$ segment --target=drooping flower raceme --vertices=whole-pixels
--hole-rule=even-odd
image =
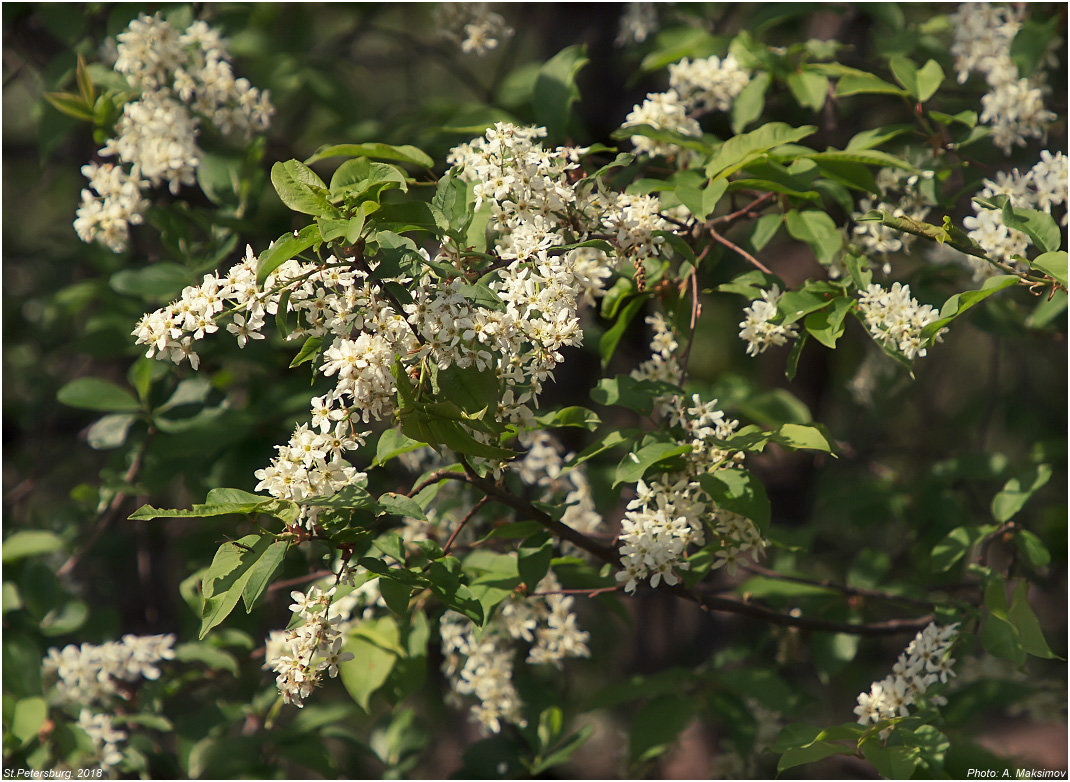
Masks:
[[[489,9],[487,3],[481,2],[464,3],[460,2],[443,2],[436,7],[436,23],[441,37],[459,43],[462,53],[482,56],[497,48],[502,41],[511,38],[514,32],[501,15]]]
[[[929,305],[921,305],[912,297],[910,286],[895,282],[889,290],[873,283],[859,293],[859,309],[871,335],[879,344],[898,350],[908,359],[926,356],[928,342],[923,337],[924,328],[939,319],[939,312]],[[946,329],[942,329],[932,336],[932,342],[938,341]]]
[[[767,291],[761,292],[761,296],[744,309],[745,318],[740,323],[739,337],[747,342],[747,354],[753,356],[760,354],[770,345],[782,345],[797,336],[797,328],[795,324],[773,323],[778,316],[778,303],[782,294],[778,285],[774,285]]]
[[[522,703],[512,681],[514,661],[519,644],[529,644],[526,662],[530,664],[550,664],[558,668],[565,657],[589,657],[588,633],[578,628],[572,609],[574,598],[559,593],[560,586],[552,573],[541,580],[535,592],[544,593],[525,597],[511,597],[501,604],[496,614],[482,629],[476,628],[466,617],[448,610],[439,622],[443,657],[443,670],[457,696],[472,696],[478,701],[471,709],[472,717],[488,733],[499,733],[504,721],[523,727],[526,723],[521,710]]]
[[[732,54],[722,59],[715,56],[694,61],[685,58],[669,66],[670,89],[665,92],[648,94],[644,102],[635,106],[622,124],[622,128],[648,125],[656,129],[670,130],[685,136],[698,137],[702,134],[696,116],[707,111],[728,111],[735,99],[750,81],[750,73],[740,65]],[[677,144],[652,139],[635,134],[630,138],[637,152],[652,156],[682,155],[686,152]]]
[[[54,699],[56,703],[84,705],[98,704],[120,694],[121,682],[133,683],[142,678],[153,680],[160,676],[159,663],[174,658],[174,635],[149,636],[126,635],[120,640],[97,645],[86,643],[50,649],[42,662],[42,670],[46,677],[56,677]]]
[[[912,705],[936,682],[944,682],[955,675],[953,668],[955,661],[949,653],[957,638],[958,624],[941,626],[931,623],[917,634],[898,659],[891,674],[880,681],[873,683],[869,691],[860,694],[854,711],[861,725],[876,724],[885,719],[908,716]],[[929,701],[935,705],[941,705],[946,702],[941,696],[930,696]]]
[[[1064,154],[1043,150],[1039,161],[1022,176],[1017,169],[1010,172],[997,172],[994,179],[986,179],[978,196],[987,200],[1002,195],[1008,196],[1012,207],[1037,210],[1051,214],[1056,208],[1065,205],[1067,196],[1068,161]],[[1015,256],[1024,257],[1031,242],[1028,234],[1005,225],[1002,210],[985,208],[973,202],[974,214],[962,219],[968,234],[991,258],[1016,267],[1022,265]],[[981,279],[997,272],[997,266],[966,255],[966,262],[973,270],[976,278]]]
[[[1022,24],[1022,14],[1010,6],[984,3],[965,3],[949,19],[955,36],[950,51],[955,57],[959,83],[964,83],[972,71],[981,72],[992,89],[982,97],[981,122],[991,125],[993,142],[1007,154],[1016,146],[1024,146],[1029,138],[1042,138],[1056,115],[1044,107],[1043,98],[1045,90],[1042,71],[1030,78],[1020,78],[1017,66],[1010,56],[1011,44]]]
[[[148,202],[142,195],[146,190],[166,184],[172,194],[196,182],[195,173],[203,156],[197,140],[204,118],[222,134],[244,140],[268,128],[273,111],[268,95],[233,73],[229,53],[218,31],[198,20],[182,32],[157,15],[141,15],[117,36],[115,69],[140,96],[124,105],[113,135],[98,152],[102,158],[113,158],[116,163],[92,164],[82,170],[89,180],[73,227],[84,242],[99,241],[118,253],[128,244],[129,226],[140,223]]]
[[[339,631],[337,614],[331,611],[334,587],[324,592],[319,586],[311,586],[307,592],[293,591],[291,610],[302,622],[269,643],[265,665],[277,673],[276,686],[286,702],[302,708],[305,700],[321,682],[325,673],[334,679],[339,673],[339,665],[353,658],[351,653],[343,651],[344,639]]]
[[[139,636],[128,634],[120,640],[97,645],[86,643],[50,649],[42,662],[42,671],[47,681],[54,681],[51,699],[55,705],[81,707],[76,725],[87,734],[96,749],[98,761],[106,771],[122,761],[121,746],[128,734],[115,728],[112,715],[105,711],[109,705],[130,697],[128,689],[141,679],[156,680],[161,676],[160,663],[175,658],[174,635]]]

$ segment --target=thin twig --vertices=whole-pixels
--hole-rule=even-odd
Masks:
[[[820,580],[784,574],[756,565],[743,565],[744,569],[767,578],[822,587],[837,591],[847,595],[865,597],[893,602],[915,605],[920,607],[931,608],[936,604],[932,601],[924,600],[896,595],[884,591],[862,588],[852,587],[826,580]]]
[[[916,632],[922,629],[935,619],[931,614],[919,618],[890,620],[868,623],[856,623],[833,621],[783,613],[751,603],[709,595],[701,595],[681,585],[677,585],[670,588],[673,593],[696,603],[705,611],[731,613],[747,616],[772,624],[824,632],[834,632],[857,635],[885,635]]]
[[[687,376],[689,358],[694,339],[698,317],[702,311],[698,296],[697,268],[693,266],[689,275],[689,282],[692,290],[690,319],[688,340],[685,350],[680,359],[681,377],[679,385],[682,389]]]
[[[105,510],[97,518],[94,528],[79,550],[72,554],[57,571],[56,575],[61,578],[70,574],[103,533],[117,518],[119,510],[129,496],[123,491],[119,491]],[[150,427],[149,431],[136,452],[129,468],[123,478],[123,482],[128,485],[134,482],[142,466],[149,445],[155,433],[155,429]]]
[[[569,541],[604,561],[612,563],[616,561],[615,551],[610,547],[597,543],[565,524],[557,520],[528,502],[506,490],[498,484],[479,476],[462,455],[458,457],[467,474],[468,482],[490,496],[542,525],[559,537]]]
[[[729,214],[718,217],[710,221],[710,225],[727,225],[743,217],[749,216],[762,203],[775,197],[775,193],[771,192],[767,192],[754,200],[749,204]]]
[[[530,596],[571,595],[576,594],[591,597],[610,592],[620,591],[621,585],[607,587],[580,589],[563,589],[543,591],[530,593]]]
[[[772,274],[772,272],[752,255],[745,250],[724,237],[711,227],[709,231],[711,238],[734,251],[754,266],[767,274]]]
[[[449,553],[455,541],[459,534],[469,521],[476,513],[488,500],[487,496],[483,496],[462,520],[457,527],[452,533],[443,548],[443,556]]]
[[[452,469],[441,469],[432,473],[425,479],[416,484],[405,496],[413,497],[428,486],[443,480],[457,480],[465,482],[469,482],[469,478],[466,474],[457,472]]]
[[[318,580],[335,574],[333,570],[323,569],[302,576],[275,582],[270,585],[267,590],[269,593],[285,589],[294,586],[298,586],[308,582]]]

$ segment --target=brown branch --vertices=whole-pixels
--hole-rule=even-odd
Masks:
[[[701,306],[698,296],[697,267],[693,266],[689,275],[689,280],[692,291],[691,301],[692,305],[691,309],[688,340],[685,350],[680,359],[681,377],[679,385],[682,389],[687,376],[689,358],[693,344],[698,316],[701,312]],[[708,250],[710,245],[705,249]]]
[[[855,623],[834,621],[782,613],[762,606],[743,601],[709,595],[701,595],[679,584],[669,588],[674,594],[697,603],[704,611],[732,613],[751,617],[770,624],[793,627],[822,632],[834,632],[858,635],[887,635],[916,632],[922,629],[934,620],[934,616],[930,614],[919,618],[890,620],[868,623]]]
[[[775,197],[775,193],[771,192],[766,192],[747,205],[736,211],[719,217],[709,221],[709,225],[728,225],[740,218],[756,215],[750,214],[762,203]]]
[[[456,539],[459,534],[466,525],[475,514],[487,501],[487,497],[483,496],[462,520],[457,527],[452,533],[443,548],[443,555],[448,554]]]
[[[563,523],[553,518],[530,503],[513,494],[497,483],[483,478],[478,475],[463,456],[459,456],[460,461],[467,474],[468,482],[482,491],[487,495],[523,514],[524,518],[529,518],[537,522],[559,537],[568,541],[606,562],[617,563],[615,550],[594,541]]]
[[[432,473],[425,479],[416,484],[405,496],[413,497],[425,488],[430,485],[446,479],[455,480],[459,480],[465,482],[470,482],[467,475],[451,469],[441,469]]]
[[[932,601],[924,600],[896,595],[884,591],[862,588],[851,587],[827,580],[820,580],[784,574],[756,565],[749,565],[743,564],[744,569],[767,578],[822,587],[837,591],[846,595],[864,597],[919,606],[925,608],[931,608],[936,604]]]
[[[752,255],[745,250],[724,237],[711,227],[709,231],[711,238],[734,251],[754,266],[767,274],[772,274],[772,272]]]
[[[323,569],[299,577],[273,582],[267,589],[268,593],[290,588],[288,587],[297,586],[336,574],[331,570]]]

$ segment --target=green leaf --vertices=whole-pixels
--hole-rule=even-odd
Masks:
[[[304,227],[300,231],[285,234],[259,255],[257,270],[257,285],[262,286],[269,275],[282,264],[313,246],[321,243],[321,235],[317,225],[313,224]]]
[[[320,351],[322,346],[323,338],[315,336],[306,338],[301,348],[289,365],[290,369],[307,362],[313,361]]]
[[[368,711],[371,697],[386,681],[398,659],[397,655],[372,642],[364,635],[351,635],[347,643],[345,649],[354,655],[354,659],[348,661],[339,666],[340,677],[344,686],[352,698],[363,710]]]
[[[727,468],[699,476],[699,482],[703,489],[714,501],[717,507],[745,516],[755,523],[763,533],[768,528],[771,512],[769,499],[761,482],[751,473],[741,469]]]
[[[604,332],[599,342],[599,348],[603,371],[607,367],[620,341],[631,322],[645,304],[648,298],[644,295],[638,295],[631,299],[619,313],[613,325]]]
[[[911,130],[913,126],[905,124],[899,124],[875,128],[859,132],[850,139],[846,146],[845,151],[850,152],[855,151],[870,150],[881,145],[887,141]]]
[[[702,187],[687,181],[681,181],[675,188],[676,195],[699,222],[703,221],[712,213],[721,197],[727,189],[729,182],[725,179],[716,179]]]
[[[787,213],[786,224],[789,232],[793,237],[809,244],[820,263],[827,264],[832,261],[842,246],[843,236],[832,219],[825,211],[809,210],[802,211],[792,210]]]
[[[920,753],[917,748],[904,746],[882,746],[874,739],[863,743],[863,751],[867,760],[871,763],[881,776],[890,779],[910,779],[921,760]]]
[[[731,109],[731,124],[732,132],[737,135],[743,131],[746,126],[760,117],[764,108],[765,96],[772,79],[772,75],[765,71],[758,71],[752,78],[736,98]]]
[[[358,200],[370,200],[378,201],[381,193],[386,189],[397,188],[407,192],[406,174],[394,165],[370,161],[366,158],[360,157],[345,161],[335,172],[331,179],[329,187],[331,200],[343,197],[351,197]]]
[[[1051,555],[1041,539],[1029,530],[1017,529],[1014,538],[1015,545],[1021,555],[1034,570],[1044,569],[1051,561]]]
[[[383,512],[402,517],[411,518],[417,520],[426,520],[427,517],[420,505],[413,499],[407,496],[393,492],[387,492],[379,496],[377,501]]]
[[[157,262],[147,267],[134,269],[124,269],[112,275],[109,279],[109,286],[118,293],[156,300],[174,299],[182,289],[193,282],[189,269],[179,264],[164,262]]]
[[[246,535],[238,541],[225,542],[218,550],[202,581],[203,601],[199,639],[203,640],[209,631],[226,619],[244,593],[257,568],[259,561],[277,544],[272,535]],[[276,550],[268,556],[275,557]]]
[[[517,555],[517,569],[520,579],[528,586],[529,590],[534,590],[541,580],[546,576],[553,558],[553,540],[547,532],[540,532],[525,539],[518,550]]]
[[[434,164],[433,159],[423,151],[411,145],[401,145],[397,146],[380,143],[323,145],[312,156],[304,161],[309,165],[320,160],[335,157],[344,157],[357,158],[364,157],[382,160],[391,160],[413,164],[426,168],[431,168]]]
[[[838,79],[835,90],[835,96],[839,98],[859,94],[883,94],[906,95],[905,91],[886,81],[872,74],[859,71],[860,72],[845,74]]]
[[[48,715],[48,706],[44,698],[34,696],[18,700],[15,704],[11,716],[11,734],[24,745],[36,738],[39,732],[44,725]]]
[[[931,564],[936,572],[946,572],[957,562],[969,553],[973,546],[992,530],[992,527],[963,526],[953,529],[939,542],[934,546],[931,552]]]
[[[1009,479],[1001,491],[993,499],[991,509],[993,517],[1000,523],[1008,521],[1017,514],[1032,495],[1049,481],[1052,475],[1052,468],[1046,464],[1034,465],[1026,474]]]
[[[542,426],[547,428],[568,427],[583,428],[593,432],[601,423],[599,416],[589,409],[579,406],[570,406],[538,416],[534,419]]]
[[[620,462],[617,467],[613,484],[613,488],[622,483],[636,483],[652,465],[679,455],[690,452],[692,446],[679,444],[675,442],[655,442],[641,448],[637,451],[626,455]]]
[[[840,150],[830,149],[822,152],[808,153],[800,156],[800,159],[812,160],[818,163],[857,163],[874,166],[896,168],[911,171],[917,171],[916,167],[899,157],[879,150],[871,149],[853,149],[849,146],[847,150]]]
[[[1070,286],[1070,279],[1068,279],[1068,254],[1064,251],[1046,252],[1029,262],[1030,266],[1055,279],[1064,287]]]
[[[134,396],[124,389],[111,382],[99,378],[88,377],[76,379],[64,385],[57,393],[57,398],[60,403],[73,407],[92,410],[133,412],[141,410],[141,405]]]
[[[926,326],[923,332],[924,336],[929,337],[984,299],[1004,289],[1017,284],[1019,279],[1017,275],[999,275],[988,278],[980,289],[956,294],[948,298],[940,309],[940,319]]]
[[[1028,235],[1033,244],[1046,253],[1054,253],[1060,249],[1062,235],[1059,226],[1051,215],[1037,210],[1013,207],[1008,199],[1004,203],[1002,209],[1003,222],[1007,227],[1021,231]]]
[[[562,138],[566,135],[571,111],[571,105],[581,97],[576,82],[576,75],[589,60],[585,45],[574,45],[565,48],[549,59],[540,69],[535,81],[533,103],[536,124],[546,127],[551,138]]]
[[[777,767],[778,773],[797,766],[818,761],[834,755],[855,755],[855,747],[821,741],[802,747],[797,747],[786,750],[779,759]]]
[[[2,552],[2,559],[4,563],[11,562],[27,557],[39,556],[61,550],[63,546],[62,538],[51,532],[42,530],[23,530],[14,533],[3,541]]]
[[[269,545],[264,553],[250,569],[250,573],[241,595],[247,613],[251,613],[266,589],[275,573],[282,563],[288,548],[288,541],[277,540]]]
[[[1005,583],[1003,577],[991,579],[985,589],[985,603],[988,613],[979,633],[979,638],[985,650],[994,656],[1011,660],[1020,665],[1026,661],[1026,653],[1022,646],[1019,630],[1009,617],[1005,593]]]
[[[1042,66],[1052,40],[1056,37],[1060,23],[1059,15],[1052,15],[1049,19],[1042,21],[1035,17],[1027,18],[1022,24],[1011,43],[1009,55],[1017,66],[1019,78],[1031,77]]]
[[[379,466],[399,455],[410,452],[419,448],[425,447],[425,443],[412,439],[395,429],[387,429],[381,435],[377,444],[375,457],[372,463],[373,468]]]
[[[1009,619],[1017,629],[1023,650],[1027,653],[1037,657],[1048,659],[1059,658],[1049,646],[1045,638],[1038,619],[1027,599],[1027,585],[1025,581],[1019,581],[1015,584],[1012,594],[1011,602],[1007,614]]]
[[[789,73],[786,78],[786,82],[792,94],[801,106],[818,112],[823,106],[828,95],[829,81],[828,77],[812,70],[802,70]]]
[[[812,313],[806,317],[804,324],[808,333],[824,345],[830,348],[834,349],[839,338],[845,331],[844,320],[854,303],[852,299],[845,297],[833,299],[830,307]]]
[[[295,159],[283,162],[277,162],[272,166],[270,178],[275,190],[284,204],[294,211],[315,216],[338,217],[338,212],[328,199],[328,189],[319,176],[306,165]]]
[[[706,175],[712,178],[726,177],[743,167],[749,162],[757,159],[765,153],[780,145],[794,143],[813,134],[816,130],[816,126],[805,126],[798,128],[779,122],[773,122],[762,126],[756,130],[735,136],[725,141],[706,165]]]
[[[807,424],[785,423],[779,429],[774,439],[779,443],[794,450],[814,450],[835,455],[838,451],[835,441],[825,427],[820,424]]]
[[[481,370],[474,366],[462,369],[455,364],[444,370],[433,368],[431,376],[434,392],[449,400],[466,412],[475,414],[488,409],[496,410],[499,399],[499,388],[495,370],[491,367]]]
[[[225,670],[236,677],[240,675],[239,664],[234,656],[209,642],[186,642],[175,647],[175,660],[181,662],[192,662],[201,663],[215,670]]]
[[[349,484],[332,495],[311,497],[301,500],[299,504],[336,509],[369,511],[375,513],[380,512],[381,508],[373,497],[363,486],[355,484]]]
[[[82,96],[71,93],[53,92],[47,92],[42,95],[52,106],[62,113],[81,121],[94,122],[94,113],[91,107],[87,106]]]
[[[627,375],[619,375],[613,378],[603,378],[591,392],[591,397],[595,402],[605,405],[622,405],[643,414],[650,414],[657,399],[665,395],[680,394],[680,389],[667,383],[644,380],[637,380]]]
[[[911,96],[924,103],[934,94],[944,79],[943,70],[935,60],[928,60],[926,64],[919,69],[912,61],[905,57],[897,55],[891,58],[890,65],[894,77],[908,92]]]
[[[628,756],[633,763],[644,763],[666,752],[691,721],[696,705],[691,698],[675,694],[670,694],[655,698],[642,706],[631,720]]]

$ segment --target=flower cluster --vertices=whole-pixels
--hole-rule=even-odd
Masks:
[[[633,592],[639,583],[649,578],[651,587],[657,587],[661,580],[671,586],[680,581],[673,569],[687,569],[689,564],[683,557],[689,545],[705,545],[705,532],[702,520],[707,509],[706,503],[698,499],[701,489],[697,483],[684,480],[672,481],[666,477],[662,477],[649,484],[641,480],[637,483],[637,497],[628,504],[619,535],[621,567],[615,577],[623,584],[626,592]]]
[[[659,311],[646,318],[646,323],[653,328],[653,336],[651,342],[651,358],[644,361],[630,374],[636,380],[652,380],[677,385],[681,382],[683,371],[676,356],[679,345],[672,326]]]
[[[128,244],[129,226],[140,222],[148,203],[141,194],[149,188],[166,184],[172,193],[195,182],[195,173],[203,155],[197,143],[202,118],[224,135],[246,139],[268,127],[273,111],[268,95],[234,75],[229,54],[219,32],[202,21],[195,21],[183,32],[158,16],[141,15],[117,36],[115,69],[140,96],[124,105],[113,135],[98,152],[101,157],[115,158],[118,164],[90,165],[82,170],[89,180],[74,225],[79,238],[88,243],[98,240],[117,253]]]
[[[265,665],[277,674],[276,684],[286,703],[303,707],[304,701],[321,682],[324,672],[334,679],[339,673],[339,665],[353,658],[353,654],[343,651],[343,639],[338,627],[337,616],[330,610],[335,587],[325,592],[318,586],[311,586],[307,593],[292,591],[291,596],[294,602],[289,608],[302,623],[273,639],[274,643],[269,644]]]
[[[615,42],[617,46],[624,46],[634,43],[643,43],[648,37],[659,29],[659,22],[657,8],[657,4],[653,2],[630,2],[625,5],[624,11],[620,19],[618,33]]]
[[[950,18],[954,35],[951,52],[955,57],[959,83],[965,82],[971,71],[982,72],[991,88],[983,97],[980,121],[992,125],[992,141],[1008,155],[1014,145],[1024,146],[1028,138],[1042,138],[1055,117],[1054,113],[1045,109],[1043,99],[1045,89],[1041,73],[1031,78],[1019,78],[1019,72],[1010,55],[1011,44],[1022,24],[1022,14],[1009,6],[983,3],[962,4]]]
[[[922,336],[924,328],[939,319],[939,314],[931,305],[921,305],[912,297],[910,286],[895,282],[889,290],[873,283],[859,293],[859,309],[871,335],[881,345],[899,350],[907,359],[926,356],[928,342]],[[938,342],[946,329],[941,329],[931,337],[931,343]]]
[[[99,763],[107,772],[122,760],[121,746],[128,734],[113,727],[113,717],[102,711],[96,711],[90,706],[105,707],[113,698],[130,699],[129,688],[140,679],[157,680],[161,674],[159,663],[175,658],[173,635],[138,636],[129,634],[119,640],[98,645],[87,643],[50,649],[42,662],[42,671],[46,678],[55,680],[51,701],[58,705],[72,705],[82,707],[76,724],[88,735],[96,750]]]
[[[109,771],[121,762],[122,758],[121,745],[128,737],[126,732],[119,730],[114,727],[113,717],[107,714],[93,712],[88,709],[82,709],[76,724],[88,736],[96,751],[99,764],[104,771]]]
[[[1007,195],[1013,207],[1039,210],[1051,214],[1053,209],[1066,203],[1068,182],[1068,160],[1061,152],[1054,155],[1048,150],[1043,150],[1039,161],[1023,176],[1016,169],[1010,173],[999,171],[993,180],[983,180],[984,187],[977,195],[990,200],[993,196]],[[1013,266],[1019,264],[1015,256],[1024,257],[1031,241],[1027,234],[1004,225],[1002,210],[984,208],[974,202],[974,214],[962,219],[969,235],[991,258]],[[994,273],[995,267],[979,259],[967,257],[976,277],[981,279]]]
[[[909,716],[911,706],[936,682],[945,682],[954,675],[955,660],[948,654],[957,637],[958,623],[941,627],[931,623],[918,633],[898,659],[891,674],[880,681],[872,684],[869,692],[860,693],[854,712],[862,725],[875,724],[885,719]],[[933,696],[928,700],[935,705],[940,705],[945,701],[939,696]]]
[[[459,696],[474,696],[478,702],[471,708],[472,716],[487,732],[499,733],[503,720],[523,727],[526,723],[521,711],[522,703],[511,679],[517,642],[530,644],[526,662],[530,664],[549,664],[559,668],[564,657],[589,657],[588,633],[577,627],[573,607],[574,598],[559,593],[560,586],[552,573],[541,580],[534,596],[509,598],[481,631],[466,618],[448,610],[439,623],[444,660],[443,670],[449,679],[454,693]]]
[[[750,81],[750,73],[740,65],[732,54],[722,59],[715,56],[694,61],[685,58],[669,66],[670,88],[667,92],[648,94],[644,102],[635,106],[625,119],[622,128],[645,125],[692,137],[701,137],[701,129],[696,117],[702,113],[714,110],[723,111],[730,109],[734,100]],[[679,145],[635,135],[630,140],[639,153],[651,156],[666,156],[679,155],[684,152]]]
[[[463,53],[482,56],[497,48],[501,42],[512,37],[515,31],[506,24],[505,19],[499,14],[490,10],[484,2],[463,3],[459,2],[446,2],[438,5],[436,12],[436,24],[442,37],[459,44]]]
[[[680,581],[674,569],[687,569],[689,565],[685,557],[689,547],[706,545],[707,525],[719,544],[713,569],[727,566],[732,570],[743,556],[759,556],[766,544],[757,526],[749,519],[717,507],[698,481],[699,477],[740,461],[744,454],[725,449],[722,443],[733,435],[740,423],[726,416],[717,406],[717,399],[705,402],[695,393],[688,399],[680,393],[668,393],[656,399],[655,414],[665,420],[668,426],[683,433],[676,440],[689,448],[682,456],[683,468],[675,472],[662,474],[648,482],[641,480],[636,485],[637,496],[627,506],[618,538],[621,569],[616,576],[628,593],[634,591],[639,583],[648,579],[654,588],[663,581],[671,586]],[[675,353],[678,343],[668,322],[658,313],[646,320],[654,329],[651,345],[652,356],[631,374],[641,380],[657,380],[678,384],[683,373]]]
[[[778,316],[778,303],[782,293],[776,284],[770,290],[761,292],[761,296],[744,309],[745,318],[740,323],[739,337],[747,342],[747,354],[753,356],[760,354],[770,345],[782,345],[797,336],[797,327],[793,324],[774,323]]]
[[[84,705],[104,702],[113,697],[123,695],[121,682],[133,683],[142,678],[155,681],[160,675],[158,664],[163,661],[174,659],[174,635],[139,636],[127,634],[120,640],[97,645],[84,643],[79,646],[68,645],[61,649],[51,647],[42,663],[42,670],[46,676],[56,677],[54,702],[58,703]]]

